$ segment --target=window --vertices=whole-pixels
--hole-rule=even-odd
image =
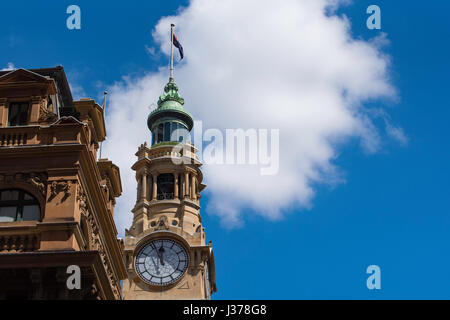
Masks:
[[[173,141],[178,141],[177,133],[179,124],[177,122],[173,122],[171,128],[171,135],[170,140]]]
[[[187,140],[188,132],[187,128],[184,126],[178,123],[174,123],[174,125],[175,125],[172,133],[172,137],[173,141],[184,142]]]
[[[29,104],[27,102],[23,103],[24,102],[20,103],[10,103],[9,107],[8,120],[8,126],[19,126],[26,125],[28,121]]]
[[[22,190],[2,190],[0,193],[0,222],[26,221],[39,220],[41,219],[39,202],[31,195]]]
[[[158,125],[156,134],[157,136],[156,144],[157,143],[159,143],[163,141],[163,125],[162,123]]]
[[[170,122],[166,122],[165,124],[164,122],[164,141],[170,141],[171,139],[170,135],[171,131],[170,127],[171,123]]]
[[[153,131],[152,134],[152,145],[156,143],[155,131]]]

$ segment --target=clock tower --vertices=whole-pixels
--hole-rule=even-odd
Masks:
[[[123,283],[123,297],[127,300],[179,299],[210,299],[211,294],[216,291],[214,258],[211,240],[207,244],[200,214],[200,203],[201,193],[205,186],[202,181],[201,163],[196,155],[197,149],[189,140],[190,132],[193,127],[193,117],[183,108],[184,100],[180,95],[171,73],[169,80],[164,89],[164,94],[160,96],[157,108],[150,113],[147,123],[152,137],[151,147],[145,143],[138,148],[136,163],[131,167],[135,171],[138,186],[136,203],[132,211],[133,221],[130,229],[125,231],[125,261],[128,278]]]

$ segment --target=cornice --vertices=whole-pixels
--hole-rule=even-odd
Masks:
[[[112,265],[118,279],[126,279],[126,270],[117,240],[117,230],[112,215],[107,209],[107,200],[105,198],[100,186],[100,173],[93,155],[88,151],[85,145],[86,152],[83,152],[80,161],[80,169],[85,183],[84,185],[86,193],[89,195],[93,202],[95,210],[93,212],[102,227],[101,232],[103,238],[108,249],[108,254],[111,260],[119,263]]]

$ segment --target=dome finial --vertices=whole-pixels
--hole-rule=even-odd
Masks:
[[[164,94],[162,94],[159,98],[158,103],[158,107],[163,103],[167,101],[175,101],[182,105],[184,104],[184,99],[180,96],[178,92],[178,88],[173,79],[174,78],[171,78],[164,88]]]

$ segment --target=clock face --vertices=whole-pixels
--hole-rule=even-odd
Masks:
[[[184,247],[177,242],[169,239],[158,239],[147,243],[139,252],[136,257],[135,267],[137,272],[143,281],[151,285],[164,286],[175,282],[180,279],[186,270],[188,265],[188,255]]]

